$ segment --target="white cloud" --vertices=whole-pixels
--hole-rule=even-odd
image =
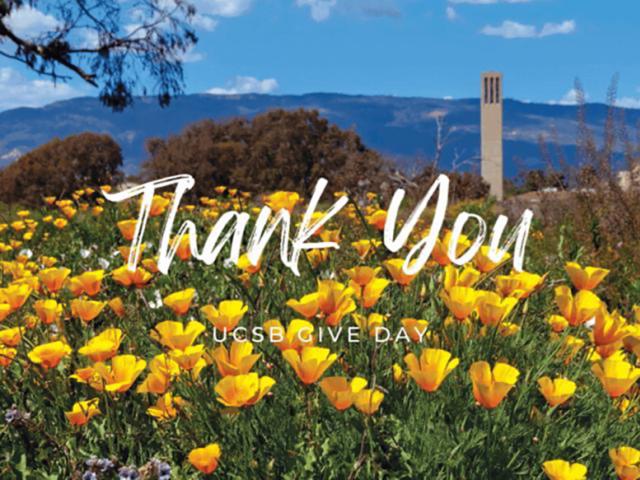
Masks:
[[[76,34],[78,38],[79,45],[83,48],[97,48],[100,42],[98,33],[92,29],[87,28],[79,30]]]
[[[366,18],[379,18],[383,17],[394,18],[398,18],[402,16],[402,12],[397,6],[395,0],[295,0],[295,4],[299,7],[309,7],[312,19],[317,22],[321,22],[326,20],[335,12],[345,15]]]
[[[457,19],[458,17],[456,10],[450,5],[446,7],[446,16],[448,20],[453,21]]]
[[[194,27],[200,28],[206,31],[212,31],[217,27],[218,21],[213,18],[209,16],[200,14],[198,13],[192,18],[191,23]]]
[[[560,100],[552,100],[547,103],[554,105],[566,105],[570,106],[573,105],[577,105],[579,100],[579,92],[575,88],[571,88]],[[589,96],[588,94],[584,93],[584,101],[588,100]]]
[[[501,25],[495,26],[486,25],[481,31],[482,34],[492,36],[498,36],[509,39],[518,38],[527,38],[536,37],[537,35],[536,27],[531,25],[527,25],[505,19]]]
[[[578,91],[574,88],[572,88],[566,93],[558,103],[562,105],[576,105],[578,102],[579,95]]]
[[[332,9],[336,6],[338,0],[296,0],[296,6],[308,6],[311,12],[311,16],[315,21],[320,22],[328,19],[331,14]]]
[[[616,106],[624,108],[627,108],[640,109],[640,98],[628,97],[623,97],[616,100]]]
[[[523,38],[540,38],[554,35],[575,33],[576,28],[576,24],[574,20],[567,20],[560,23],[545,23],[539,31],[536,26],[524,24],[506,19],[501,25],[495,26],[487,25],[480,30],[482,34],[490,36],[497,36],[508,39]]]
[[[185,63],[195,63],[202,60],[207,56],[203,53],[195,51],[195,46],[191,45],[186,52],[180,54],[180,60]]]
[[[576,29],[576,24],[574,20],[566,20],[561,23],[557,24],[553,23],[545,23],[542,28],[539,34],[539,37],[543,37],[548,36],[562,34],[569,34],[573,33]]]
[[[558,100],[552,100],[546,103],[553,105],[558,105],[573,106],[579,104],[579,93],[575,88],[571,88],[563,97]],[[616,99],[615,106],[623,108],[640,109],[640,98],[633,97],[627,96],[629,97],[623,97]],[[590,97],[588,93],[584,93],[584,101],[586,102],[590,101]]]
[[[211,32],[218,26],[218,17],[236,17],[247,13],[251,8],[253,4],[253,0],[192,0],[193,5],[196,7],[196,13],[192,18],[191,23],[195,28]]]
[[[42,34],[55,30],[61,23],[53,16],[46,14],[35,8],[29,5],[25,5],[11,12],[4,22],[11,30],[19,36],[24,37],[35,38]]]
[[[207,90],[207,93],[221,95],[228,95],[252,93],[258,93],[265,94],[273,92],[278,88],[278,84],[277,80],[273,78],[269,78],[261,80],[254,77],[246,76],[236,76],[232,81],[228,82],[226,87],[215,87]]]
[[[145,31],[143,27],[143,24],[139,23],[133,23],[124,25],[124,30],[128,36],[133,39],[142,39],[145,35]]]
[[[0,110],[3,110],[20,107],[39,107],[57,101],[79,96],[83,93],[76,90],[67,84],[62,83],[54,84],[51,80],[41,79],[30,80],[12,68],[8,67],[0,68],[0,91],[2,91],[2,95],[0,95]]]
[[[211,15],[226,17],[235,17],[245,14],[252,7],[253,0],[195,0],[194,3],[198,12]]]

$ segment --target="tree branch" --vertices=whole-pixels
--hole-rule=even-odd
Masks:
[[[53,60],[72,71],[85,81],[93,86],[98,87],[96,80],[96,75],[85,72],[83,69],[69,61],[65,56],[54,52],[49,48],[45,46],[36,44],[30,41],[21,38],[16,35],[10,30],[6,26],[1,20],[0,22],[0,36],[4,36],[11,40],[15,45],[21,48],[26,52],[35,54],[43,60]],[[30,66],[29,61],[25,59],[24,63]],[[50,75],[56,75],[54,72]]]

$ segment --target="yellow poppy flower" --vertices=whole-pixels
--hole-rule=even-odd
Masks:
[[[22,339],[22,335],[25,329],[24,327],[14,327],[0,330],[0,343],[7,347],[14,347],[18,345]]]
[[[78,350],[79,354],[89,357],[94,362],[99,362],[107,360],[116,355],[117,352],[123,337],[122,330],[115,328],[109,328],[94,337],[83,347]]]
[[[483,361],[472,363],[469,372],[473,385],[473,393],[476,400],[481,405],[489,410],[497,407],[515,385],[520,374],[517,369],[505,363],[497,362],[492,370],[488,363]]]
[[[466,267],[461,270],[458,269],[452,265],[448,265],[444,267],[444,279],[443,288],[448,291],[455,286],[466,287],[472,287],[480,279],[480,272],[472,267]]]
[[[550,406],[554,407],[565,402],[574,395],[576,388],[576,384],[572,381],[561,377],[553,379],[553,380],[547,376],[544,376],[538,379],[539,391],[543,395]]]
[[[353,318],[355,322],[362,331],[368,332],[370,336],[375,336],[376,332],[379,328],[384,326],[386,319],[384,315],[377,313],[372,313],[367,316],[358,314],[354,314]]]
[[[362,389],[354,395],[354,402],[355,406],[358,411],[366,415],[372,415],[377,412],[384,398],[384,393],[378,390],[370,389]]]
[[[264,198],[264,203],[270,208],[274,211],[277,212],[282,209],[286,210],[290,213],[292,212],[296,205],[301,199],[298,193],[294,192],[282,191],[278,191],[269,195]]]
[[[569,326],[569,322],[561,315],[551,315],[547,321],[551,328],[553,332],[558,333],[562,332]]]
[[[489,257],[490,247],[486,245],[482,245],[472,261],[476,267],[480,272],[484,273],[488,273],[495,269],[500,263],[493,262]],[[500,262],[501,263],[505,262],[511,258],[511,256],[509,253],[505,253]]]
[[[261,356],[260,354],[252,354],[253,350],[253,344],[247,341],[233,341],[229,350],[223,345],[221,345],[212,351],[211,358],[215,363],[219,373],[223,376],[245,374],[249,373],[251,369]]]
[[[441,266],[446,266],[450,264],[451,260],[448,254],[451,242],[453,241],[451,230],[447,230],[441,239],[437,239],[432,254],[433,259]],[[466,235],[462,234],[457,238],[459,239],[455,248],[456,254],[459,257],[471,244],[471,242]]]
[[[250,373],[241,375],[231,375],[223,377],[215,386],[215,391],[218,396],[217,400],[224,405],[230,407],[241,407],[253,405],[262,399],[276,382],[273,378],[267,376],[259,377],[257,373]]]
[[[622,346],[622,341],[631,331],[627,324],[627,321],[616,310],[612,313],[607,312],[605,308],[601,308],[595,315],[595,323],[592,332],[594,342],[598,347],[602,346],[613,345],[612,350],[616,350]]]
[[[83,293],[91,297],[95,296],[100,292],[103,278],[105,273],[104,270],[97,270],[93,271],[88,271],[74,277],[70,281],[72,293],[76,296],[82,295]]]
[[[411,318],[401,318],[401,323],[407,334],[413,342],[419,343],[425,339],[425,333],[428,329],[429,323],[427,320]]]
[[[408,374],[418,385],[423,390],[427,392],[435,392],[440,386],[446,377],[456,368],[459,363],[459,358],[451,358],[451,353],[440,349],[427,348],[422,350],[419,359],[415,354],[410,353],[405,356],[404,360],[408,367]]]
[[[381,241],[377,240],[362,239],[351,243],[351,245],[356,251],[359,257],[362,259],[366,258],[371,251],[381,245]]]
[[[551,460],[543,463],[543,470],[549,480],[586,480],[587,468],[583,465],[579,463],[570,463],[564,460]]]
[[[152,278],[152,274],[143,268],[138,267],[133,271],[129,270],[128,266],[125,265],[112,271],[111,274],[114,281],[126,287],[134,286],[136,288],[140,288],[146,285]]]
[[[368,224],[372,226],[379,231],[383,231],[386,222],[387,216],[387,211],[379,209],[369,215],[365,216]]]
[[[609,270],[592,266],[582,267],[577,262],[567,262],[565,265],[565,269],[575,288],[579,290],[592,290],[597,287],[600,282],[608,275]]]
[[[95,301],[84,299],[75,299],[71,301],[71,308],[72,316],[78,318],[87,323],[95,319],[101,312],[106,305],[106,302]]]
[[[115,297],[108,302],[108,304],[111,309],[117,316],[121,318],[124,317],[125,313],[125,307],[123,302],[121,298],[119,297]]]
[[[339,282],[331,280],[318,280],[318,306],[324,315],[326,324],[330,326],[337,326],[346,315],[354,311],[356,307],[352,297],[354,293],[353,289]]]
[[[62,288],[67,277],[71,272],[71,270],[67,268],[47,268],[42,270],[38,273],[38,277],[41,283],[46,287],[49,292],[54,293],[58,292]]]
[[[293,349],[286,350],[282,353],[284,358],[292,367],[301,381],[306,384],[311,384],[316,382],[323,374],[337,359],[337,355],[330,352],[328,348],[309,346],[305,346],[299,352]]]
[[[619,480],[636,480],[640,478],[640,450],[626,446],[621,446],[621,447],[610,449],[609,454]]]
[[[121,233],[123,237],[126,241],[132,241],[134,236],[135,230],[137,223],[137,219],[129,219],[120,221],[116,224]]]
[[[4,321],[12,312],[11,306],[7,303],[0,302],[0,322]]]
[[[5,303],[9,305],[12,312],[17,310],[23,306],[33,291],[33,287],[25,283],[14,283],[0,290],[0,303]]]
[[[62,306],[56,300],[52,299],[47,299],[43,300],[39,300],[34,303],[34,308],[41,322],[45,324],[51,324],[59,320],[62,313]]]
[[[146,367],[146,361],[135,357],[134,355],[119,355],[111,358],[111,366],[99,361],[92,367],[99,378],[97,382],[89,382],[90,386],[100,391],[123,393],[130,389],[137,378]]]
[[[352,406],[355,399],[355,395],[367,386],[367,380],[360,377],[355,377],[350,381],[343,377],[325,377],[320,383],[320,387],[328,399],[335,408],[340,411],[345,410]]]
[[[68,223],[69,222],[65,219],[61,217],[57,217],[53,222],[53,224],[56,228],[60,230],[66,227]]]
[[[59,340],[39,345],[35,347],[28,353],[28,357],[32,362],[41,365],[44,369],[55,368],[63,358],[73,351],[68,344]]]
[[[247,253],[241,255],[238,259],[237,265],[242,271],[251,275],[255,274],[260,271],[261,267],[261,263],[259,259],[258,262],[255,266],[250,262]]]
[[[405,260],[401,258],[394,258],[384,262],[384,265],[395,282],[402,286],[408,286],[415,278],[417,274],[410,275],[403,272],[403,267]]]
[[[0,348],[0,367],[7,367],[11,364],[17,353],[17,349],[2,345]]]
[[[170,202],[170,199],[164,197],[159,195],[154,195],[151,204],[149,212],[149,217],[155,217],[163,214],[166,210]]]
[[[476,304],[478,315],[484,326],[496,326],[502,322],[511,312],[518,302],[517,298],[511,297],[503,298],[495,292],[483,291],[479,293]]]
[[[66,417],[72,425],[79,426],[85,425],[92,417],[101,413],[102,413],[98,407],[99,401],[98,397],[93,399],[77,402],[73,404],[71,411],[65,412]]]
[[[191,450],[188,456],[188,459],[192,466],[193,466],[201,472],[205,474],[213,473],[216,469],[221,455],[221,449],[217,443],[213,443],[204,447]]]
[[[527,298],[542,285],[546,277],[527,272],[511,272],[511,275],[500,275],[496,277],[496,289],[503,297],[512,296],[521,299]]]
[[[372,278],[369,282],[363,285],[359,285],[352,279],[349,286],[354,290],[356,298],[358,298],[363,308],[371,308],[376,305],[390,281],[383,278]]]
[[[270,341],[281,351],[292,349],[299,351],[306,346],[312,346],[315,342],[313,335],[314,329],[314,325],[306,320],[298,319],[292,320],[285,329],[279,320],[273,319],[264,323],[263,328]]]
[[[196,292],[194,288],[187,288],[187,289],[173,293],[165,297],[163,300],[164,305],[171,309],[176,315],[181,316],[187,313],[195,296]]]
[[[555,288],[555,297],[556,303],[563,317],[567,319],[570,326],[578,326],[594,317],[599,311],[602,305],[601,300],[594,294],[587,290],[581,290],[574,296],[568,286],[560,286]]]
[[[636,368],[629,362],[610,356],[609,358],[595,362],[592,366],[592,372],[597,376],[606,392],[613,398],[617,398],[627,392],[631,387],[640,377],[640,368]]]
[[[205,326],[199,322],[193,320],[184,325],[180,322],[174,321],[165,321],[158,323],[150,333],[150,337],[170,349],[184,349],[192,345],[196,338],[205,331]]]
[[[200,309],[201,311],[212,325],[217,329],[224,332],[232,331],[239,323],[249,308],[240,300],[225,300],[220,303],[217,308],[212,305],[206,305]]]
[[[148,408],[147,409],[147,413],[159,421],[165,421],[176,417],[178,413],[178,409],[185,404],[182,397],[176,396],[175,397],[170,393],[166,393],[159,397],[154,405]]]
[[[319,307],[318,302],[319,294],[318,292],[315,292],[305,295],[299,300],[291,299],[286,302],[286,305],[304,317],[308,319],[312,318],[318,313]]]
[[[479,292],[469,287],[460,287],[456,286],[451,288],[449,291],[443,290],[441,291],[440,296],[451,313],[455,318],[462,321],[468,318],[471,314],[474,311],[479,294]]]
[[[180,374],[180,366],[167,354],[161,354],[156,356],[150,361],[149,366],[150,373],[138,387],[137,390],[138,393],[147,393],[164,394],[169,388],[174,377]]]

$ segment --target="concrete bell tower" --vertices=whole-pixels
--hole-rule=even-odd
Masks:
[[[503,98],[502,91],[503,85],[502,74],[498,72],[483,72],[481,78],[481,175],[490,186],[490,195],[499,200],[503,200],[503,151],[502,136],[503,122],[502,118],[503,112]]]

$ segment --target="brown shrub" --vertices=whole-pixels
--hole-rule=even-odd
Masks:
[[[449,198],[451,203],[454,203],[467,200],[474,200],[486,197],[489,192],[489,185],[484,181],[480,175],[470,172],[441,172],[432,166],[427,166],[423,171],[414,177],[413,181],[420,190],[424,190],[425,186],[430,186],[435,180],[440,173],[444,173],[450,178],[450,191]]]
[[[61,197],[82,187],[116,183],[121,181],[122,175],[119,168],[122,164],[121,148],[110,136],[91,133],[82,133],[62,139],[56,138],[24,155],[0,172],[0,201],[28,204],[40,204],[43,196],[54,195]]]
[[[640,160],[640,137],[634,142],[627,131],[624,120],[624,110],[616,106],[616,78],[608,91],[609,112],[603,130],[597,134],[587,125],[587,108],[580,84],[576,84],[579,102],[577,147],[579,163],[576,167],[563,166],[563,174],[567,181],[568,190],[542,194],[536,202],[540,212],[538,219],[546,234],[558,246],[558,254],[565,254],[564,260],[574,260],[606,267],[612,270],[607,282],[606,296],[613,300],[613,305],[626,304],[632,301],[631,296],[640,294],[640,282],[635,281],[640,271],[640,184],[638,175]],[[629,184],[623,188],[617,176],[621,166],[629,172]],[[556,151],[561,152],[560,147],[556,145]]]
[[[578,130],[577,146],[579,163],[576,167],[570,168],[565,166],[565,175],[572,193],[571,200],[563,209],[562,215],[566,218],[570,218],[578,234],[588,241],[587,245],[595,252],[600,252],[603,248],[623,244],[637,244],[640,225],[640,186],[637,181],[631,183],[630,188],[622,188],[618,175],[622,156],[628,172],[637,172],[640,159],[638,145],[634,144],[627,133],[623,116],[625,112],[616,106],[616,79],[614,79],[608,93],[609,112],[601,136],[602,140],[599,145],[596,133],[589,127],[586,120],[587,108],[580,84],[575,85],[579,96]]]
[[[228,185],[252,192],[261,192],[283,189],[308,193],[320,177],[328,178],[331,191],[345,190],[354,191],[376,188],[384,177],[385,163],[380,155],[364,146],[357,134],[350,130],[343,130],[320,117],[318,111],[296,110],[297,111],[274,110],[255,117],[251,120],[237,119],[225,122],[206,120],[190,125],[181,133],[165,140],[154,138],[147,141],[148,159],[143,165],[142,177],[148,180],[183,173],[191,174],[197,180],[193,195],[210,195],[215,185]]]

